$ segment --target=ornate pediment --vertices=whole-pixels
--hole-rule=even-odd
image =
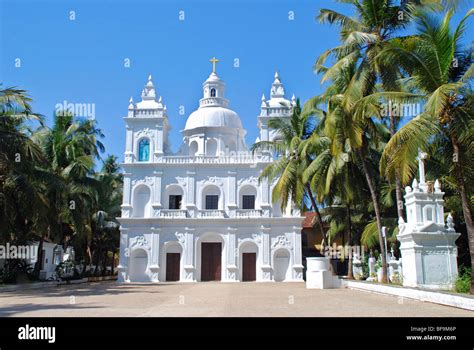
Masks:
[[[258,178],[254,176],[251,176],[251,177],[239,179],[237,183],[239,185],[237,186],[242,186],[244,184],[251,184],[256,186],[258,183]]]
[[[152,129],[148,128],[145,128],[136,132],[136,138],[139,138],[143,136],[152,137],[154,132]]]
[[[140,235],[130,239],[130,248],[137,248],[137,247],[146,249],[150,249],[149,244],[144,235]]]
[[[139,184],[145,184],[149,186],[153,186],[154,184],[154,177],[150,176],[146,176],[143,178],[136,178],[131,181],[133,187]]]
[[[198,183],[202,186],[208,184],[213,184],[218,186],[221,187],[223,186],[223,182],[222,178],[215,176],[210,176],[206,179],[200,180]]]
[[[274,249],[281,248],[281,247],[285,248],[292,249],[292,245],[289,239],[284,235],[280,235],[273,239],[273,242],[271,246]]]

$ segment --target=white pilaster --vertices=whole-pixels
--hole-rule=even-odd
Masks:
[[[189,282],[196,281],[197,278],[196,273],[196,268],[194,260],[194,252],[196,248],[194,245],[194,234],[193,229],[186,228],[184,247],[184,281]]]

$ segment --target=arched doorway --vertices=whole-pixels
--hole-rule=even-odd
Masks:
[[[146,272],[148,263],[148,256],[145,250],[141,249],[136,249],[138,250],[133,251],[130,258],[129,271],[129,280],[132,282],[142,282],[149,281],[149,278]]]
[[[224,246],[222,238],[217,234],[207,234],[200,238],[197,243],[198,247],[198,252],[197,257],[200,273],[200,281],[221,281],[222,277],[223,256],[222,252]]]
[[[273,265],[274,275],[274,280],[277,281],[283,281],[287,279],[287,276],[290,264],[290,255],[287,249],[279,249],[279,250],[275,252],[274,257]]]
[[[180,244],[176,243],[170,243],[165,249],[165,255],[166,253],[165,262],[165,269],[166,273],[165,277],[165,281],[170,282],[180,281],[181,261],[182,249]]]
[[[258,248],[256,244],[252,242],[243,242],[240,248],[240,261],[241,281],[245,282],[256,281],[257,264]]]

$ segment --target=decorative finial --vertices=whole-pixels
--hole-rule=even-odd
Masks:
[[[275,79],[279,79],[279,76],[278,71],[276,71],[274,77]]]
[[[210,62],[214,65],[213,66],[212,72],[215,73],[216,73],[216,63],[220,61],[214,57],[211,60],[210,58]]]
[[[402,235],[405,230],[406,226],[406,224],[403,218],[403,217],[400,216],[398,220],[398,226],[399,232],[398,230],[398,235]]]
[[[417,191],[418,189],[418,182],[416,178],[415,178],[412,184],[413,191]]]
[[[129,102],[132,103],[133,103],[133,96],[131,96]]]
[[[162,101],[162,95],[161,97],[160,95],[159,100],[158,102],[161,103]]]
[[[450,212],[447,217],[446,224],[448,228],[448,229],[453,230],[454,230],[454,225],[453,218]]]
[[[148,78],[148,81],[151,81],[152,79],[152,75],[150,74]]]
[[[267,104],[266,99],[264,94],[262,94],[261,102],[261,106],[262,108],[267,107]]]
[[[434,184],[435,193],[436,192],[441,192],[441,188],[440,183],[438,179],[437,178]]]

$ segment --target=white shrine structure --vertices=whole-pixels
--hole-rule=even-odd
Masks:
[[[446,225],[444,219],[444,194],[441,190],[439,180],[435,181],[433,188],[425,181],[424,160],[428,154],[420,151],[418,156],[419,168],[419,183],[415,177],[412,187],[406,186],[405,202],[407,215],[407,222],[405,223],[403,218],[399,217],[399,231],[397,238],[401,243],[400,248],[402,261],[403,285],[409,287],[416,287],[432,289],[441,289],[448,290],[453,288],[458,273],[457,264],[457,249],[455,241],[461,234],[455,232],[452,215],[448,215]]]
[[[302,281],[303,273],[301,242],[301,225],[303,218],[298,211],[290,207],[282,211],[279,203],[272,203],[271,194],[275,181],[258,180],[260,173],[273,159],[271,154],[263,152],[251,154],[244,140],[246,132],[237,113],[229,108],[229,102],[225,97],[225,84],[216,73],[215,66],[217,59],[212,59],[213,70],[202,86],[203,92],[198,109],[190,114],[182,131],[183,141],[179,153],[173,154],[170,150],[168,140],[168,121],[167,108],[156,92],[151,76],[143,89],[140,102],[134,103],[131,98],[126,118],[126,144],[124,156],[124,180],[120,243],[119,282],[210,281]],[[269,118],[289,118],[297,99],[287,100],[279,75],[275,74],[269,99],[262,98],[258,126],[260,130],[259,140],[268,141],[277,136],[267,125]]]

